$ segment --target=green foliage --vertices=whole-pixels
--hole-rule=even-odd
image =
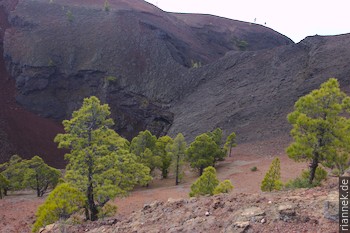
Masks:
[[[233,37],[233,41],[234,45],[238,47],[240,49],[238,50],[244,51],[248,48],[249,44],[248,42],[242,39],[234,38]]]
[[[71,185],[67,183],[64,183],[59,185],[50,193],[45,201],[38,209],[36,216],[36,220],[33,226],[32,231],[34,232],[38,232],[40,228],[53,223],[59,220],[64,220],[68,219],[71,215],[79,210],[83,207],[85,203],[85,199],[81,192],[75,188],[71,187]]]
[[[5,194],[5,190],[8,188],[10,183],[8,179],[6,179],[6,177],[0,173],[0,199],[2,199]]]
[[[152,135],[152,134],[150,131],[146,130],[144,131],[139,132],[138,136],[134,137],[131,142],[130,147],[130,152],[138,156],[139,156],[144,152],[147,147],[149,149],[154,152],[156,144],[157,140],[156,136]]]
[[[108,0],[105,0],[104,5],[104,10],[108,12],[109,10],[110,12],[110,5]]]
[[[200,61],[197,61],[191,60],[191,68],[200,68],[202,65]]]
[[[48,188],[54,188],[58,183],[61,173],[59,170],[49,166],[38,156],[34,156],[31,160],[25,161],[26,167],[26,169],[24,173],[24,183],[26,187],[29,187],[37,191],[37,196],[40,197],[46,192]]]
[[[245,51],[247,49],[248,45],[249,45],[247,41],[243,40],[241,40],[237,42],[237,46],[238,46],[240,50]]]
[[[73,22],[74,18],[73,14],[71,10],[69,10],[66,12],[66,16],[69,22]]]
[[[253,173],[254,172],[258,170],[256,166],[255,166],[250,169]]]
[[[178,185],[181,180],[182,176],[182,167],[185,161],[186,157],[186,142],[184,137],[180,132],[175,138],[173,143],[172,144],[168,144],[166,148],[167,154],[169,156],[172,158],[174,169],[175,167],[175,184]]]
[[[191,192],[189,193],[190,197],[193,197],[203,195],[213,195],[214,193],[215,188],[218,186],[219,182],[216,175],[216,171],[214,167],[210,166],[206,168],[205,168],[203,173],[191,186]]]
[[[231,182],[230,180],[225,180],[221,182],[220,182],[218,186],[214,189],[213,194],[228,193],[234,188],[234,187]]]
[[[103,219],[107,217],[111,217],[115,215],[117,212],[118,207],[115,205],[107,203],[107,204],[102,207],[99,211],[98,216],[99,219]]]
[[[168,174],[169,171],[168,171],[172,161],[172,157],[171,154],[167,153],[166,148],[173,144],[173,141],[171,137],[167,136],[163,136],[158,138],[156,143],[155,150],[155,155],[161,158],[161,163],[159,167],[162,172],[162,176],[163,178],[167,178]]]
[[[151,173],[155,168],[159,168],[162,164],[162,157],[152,152],[156,151],[156,144],[157,140],[156,136],[152,135],[150,131],[146,130],[145,131],[141,131],[136,137],[132,139],[130,146],[130,152],[136,155],[138,159],[139,162],[145,165],[149,168]]]
[[[26,165],[22,158],[21,157],[17,155],[13,155],[7,163],[1,164],[1,174],[9,181],[9,185],[5,190],[5,195],[7,191],[7,190],[14,191],[21,190],[25,188],[24,176],[25,174],[26,169]]]
[[[118,196],[124,196],[137,184],[147,184],[151,178],[149,175],[150,169],[138,162],[138,158],[134,154],[129,152],[129,146],[127,140],[119,136],[111,127],[114,124],[112,119],[108,118],[111,113],[107,104],[101,105],[99,100],[94,96],[89,98],[85,98],[82,107],[78,110],[73,112],[71,120],[63,120],[65,134],[58,134],[54,141],[59,143],[59,148],[66,148],[71,150],[64,156],[68,161],[66,172],[65,180],[86,195],[86,218],[93,221],[98,219],[98,208],[102,208],[108,201]]]
[[[105,80],[109,83],[115,83],[117,80],[118,79],[114,76],[109,76],[105,77]]]
[[[319,167],[317,167],[315,174],[315,178],[312,183],[311,185],[308,180],[310,175],[310,171],[303,171],[300,177],[298,177],[295,179],[289,181],[285,184],[285,188],[288,189],[306,188],[310,188],[315,187],[320,185],[322,181],[326,179],[328,174],[327,173],[323,168]]]
[[[269,169],[264,178],[262,182],[261,189],[262,191],[266,192],[266,191],[270,192],[274,190],[280,190],[282,187],[283,186],[281,181],[280,180],[280,175],[281,177],[280,170],[280,161],[278,157],[276,157],[272,162]]]
[[[209,137],[210,136],[212,138],[215,143],[219,146],[222,144],[222,140],[223,134],[222,130],[220,128],[216,128],[216,129],[212,131],[207,133]]]
[[[235,148],[237,144],[236,143],[236,135],[233,131],[227,138],[225,143],[224,146],[225,153],[229,156],[231,155],[231,151],[234,146]]]
[[[350,121],[345,112],[349,112],[350,106],[350,98],[345,93],[340,91],[339,85],[336,79],[332,78],[321,85],[320,89],[314,90],[309,94],[302,97],[295,103],[294,111],[288,115],[288,120],[293,126],[291,134],[295,140],[286,150],[289,157],[297,161],[310,161],[310,171],[309,184],[313,183],[316,169],[320,163],[327,167],[331,168],[336,167],[340,170],[344,170],[348,165],[350,146]]]
[[[203,134],[198,136],[197,136],[193,142],[190,145],[186,152],[187,153],[189,162],[191,167],[196,169],[198,170],[200,175],[202,175],[203,169],[209,166],[215,165],[215,162],[223,158],[223,152],[220,148],[211,137],[207,134]]]

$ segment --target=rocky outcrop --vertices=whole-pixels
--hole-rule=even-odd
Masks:
[[[291,191],[286,191],[271,193],[247,194],[227,194],[208,197],[172,200],[165,202],[156,201],[145,205],[143,208],[124,218],[114,218],[98,222],[72,226],[66,224],[66,230],[70,232],[81,232],[83,231],[92,233],[103,232],[107,233],[118,232],[212,232],[231,233],[254,232],[336,232],[338,228],[338,222],[327,219],[323,214],[323,209],[319,207],[324,205],[327,195],[330,190],[328,187],[319,187],[314,189]],[[58,228],[47,232],[58,232]]]

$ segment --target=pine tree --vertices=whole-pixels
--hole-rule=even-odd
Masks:
[[[38,156],[34,156],[31,160],[25,161],[26,165],[26,169],[24,173],[24,183],[26,187],[29,187],[37,191],[37,196],[40,197],[44,195],[48,188],[53,188],[56,186],[61,175],[61,173],[59,170],[49,166]]]
[[[81,108],[73,113],[71,120],[63,120],[65,134],[58,134],[54,141],[59,143],[59,148],[66,148],[71,151],[64,156],[68,161],[65,178],[67,182],[76,187],[85,195],[86,204],[85,209],[86,219],[94,221],[98,219],[98,211],[110,200],[118,196],[124,196],[137,184],[147,184],[151,178],[149,175],[150,171],[147,167],[137,161],[137,157],[133,154],[129,152],[129,146],[127,140],[121,137],[111,128],[113,124],[113,120],[109,118],[110,112],[108,105],[106,104],[101,105],[99,100],[95,97],[85,98]]]
[[[189,162],[191,167],[196,169],[198,170],[200,175],[202,175],[203,171],[203,169],[209,166],[214,166],[216,162],[222,158],[223,152],[220,148],[211,137],[207,134],[204,134],[197,136],[193,142],[190,145],[186,152],[187,153]]]
[[[25,187],[24,177],[27,167],[24,161],[21,157],[17,155],[13,155],[7,163],[1,164],[0,168],[2,172],[0,173],[9,181],[9,185],[4,189],[4,193],[5,197],[7,195],[7,191],[16,191],[24,189]]]
[[[272,162],[268,171],[265,175],[265,176],[262,182],[261,189],[261,190],[265,192],[268,191],[270,192],[274,190],[280,190],[282,187],[282,183],[280,180],[280,175],[281,177],[280,170],[280,161],[278,157],[276,157]]]
[[[231,152],[232,148],[236,146],[237,145],[236,142],[236,134],[233,132],[227,137],[226,142],[224,146],[224,150],[225,150],[227,155],[230,156],[231,156]]]
[[[345,113],[350,111],[350,98],[345,93],[340,91],[339,85],[336,79],[332,78],[321,85],[320,89],[314,90],[309,94],[302,97],[295,103],[294,111],[288,115],[288,121],[292,124],[293,128],[291,131],[294,141],[286,150],[289,157],[297,161],[306,161],[310,162],[310,168],[309,185],[313,182],[317,168],[320,163],[327,167],[331,167],[335,166],[339,167],[343,170],[347,165],[347,158],[343,159],[341,158],[343,154],[349,154],[350,150],[350,121]]]
[[[169,171],[168,171],[172,161],[172,156],[166,151],[166,147],[171,145],[173,144],[173,140],[171,137],[167,136],[163,136],[158,138],[156,143],[155,150],[155,155],[160,157],[161,159],[160,169],[162,173],[162,177],[165,178],[169,177],[168,176]]]
[[[160,156],[155,153],[156,151],[156,144],[157,140],[156,136],[152,135],[150,131],[146,130],[145,131],[141,131],[136,137],[132,139],[130,146],[130,152],[136,155],[138,159],[138,163],[139,162],[145,165],[150,168],[150,173],[152,173],[155,168],[159,168],[162,164],[162,160]]]
[[[181,179],[182,173],[182,167],[184,163],[186,156],[186,142],[184,137],[180,132],[175,138],[173,143],[168,145],[166,148],[167,153],[172,159],[174,165],[175,171],[175,184],[178,185]]]
[[[219,181],[216,175],[216,171],[214,167],[210,166],[206,168],[205,168],[203,173],[191,186],[191,191],[189,194],[190,197],[192,197],[204,195],[213,195],[214,193],[215,188],[219,185]]]
[[[10,183],[7,178],[0,173],[0,199],[2,199],[5,194],[5,191],[8,187]]]

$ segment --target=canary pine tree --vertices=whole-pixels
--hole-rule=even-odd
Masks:
[[[147,184],[151,178],[149,168],[137,161],[137,156],[129,152],[129,146],[127,140],[118,135],[112,128],[113,120],[109,118],[110,112],[108,104],[101,104],[97,97],[93,96],[89,98],[85,98],[81,108],[73,113],[71,119],[63,121],[65,133],[57,135],[54,141],[58,143],[59,148],[65,148],[71,151],[64,156],[69,161],[66,170],[65,180],[85,195],[86,204],[85,209],[86,219],[94,221],[98,219],[98,212],[108,201],[118,196],[124,196],[137,184]]]
[[[213,195],[214,193],[215,188],[219,185],[219,181],[216,175],[216,171],[214,167],[210,166],[206,168],[205,168],[202,175],[191,185],[191,190],[189,194],[191,198],[192,197],[203,195]]]
[[[327,167],[332,167],[336,166],[344,170],[344,166],[348,166],[348,155],[350,152],[350,120],[346,112],[349,113],[350,105],[350,99],[345,93],[340,90],[338,81],[333,78],[322,84],[320,88],[302,97],[295,103],[293,112],[288,115],[288,120],[294,128],[290,131],[294,141],[286,150],[289,157],[297,161],[306,161],[310,162],[310,166],[309,185],[313,182],[317,168],[320,163]]]
[[[180,132],[175,138],[173,143],[168,145],[166,148],[167,153],[172,159],[175,170],[175,184],[178,185],[181,179],[182,173],[182,167],[185,161],[186,155],[186,142],[184,137]]]
[[[224,149],[227,155],[230,156],[231,156],[231,152],[232,148],[236,146],[237,145],[236,142],[236,135],[233,131],[227,138],[225,143],[224,145]]]
[[[51,167],[44,162],[43,159],[38,156],[34,156],[33,158],[29,160],[25,160],[24,163],[26,164],[26,168],[24,174],[24,183],[26,187],[30,187],[32,189],[36,190],[38,198],[44,195],[48,188],[54,188],[57,184],[61,175],[61,174],[60,170]]]
[[[280,190],[282,187],[282,183],[280,180],[281,175],[280,168],[280,161],[278,157],[276,157],[272,162],[269,169],[264,178],[262,182],[261,189],[262,191],[266,192],[266,191],[270,192],[274,190]]]

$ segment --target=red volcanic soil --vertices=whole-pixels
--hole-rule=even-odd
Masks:
[[[1,145],[6,148],[0,148],[0,164],[6,161],[14,154],[18,154],[24,158],[30,158],[36,155],[40,156],[49,164],[61,168],[64,166],[63,157],[63,151],[59,151],[53,140],[57,133],[59,133],[63,131],[60,123],[38,116],[24,109],[15,102],[15,81],[9,75],[6,69],[5,62],[3,56],[3,40],[4,32],[9,26],[7,18],[6,10],[2,7],[0,11],[1,42],[0,53],[0,132],[3,131],[6,135],[0,134]]]

